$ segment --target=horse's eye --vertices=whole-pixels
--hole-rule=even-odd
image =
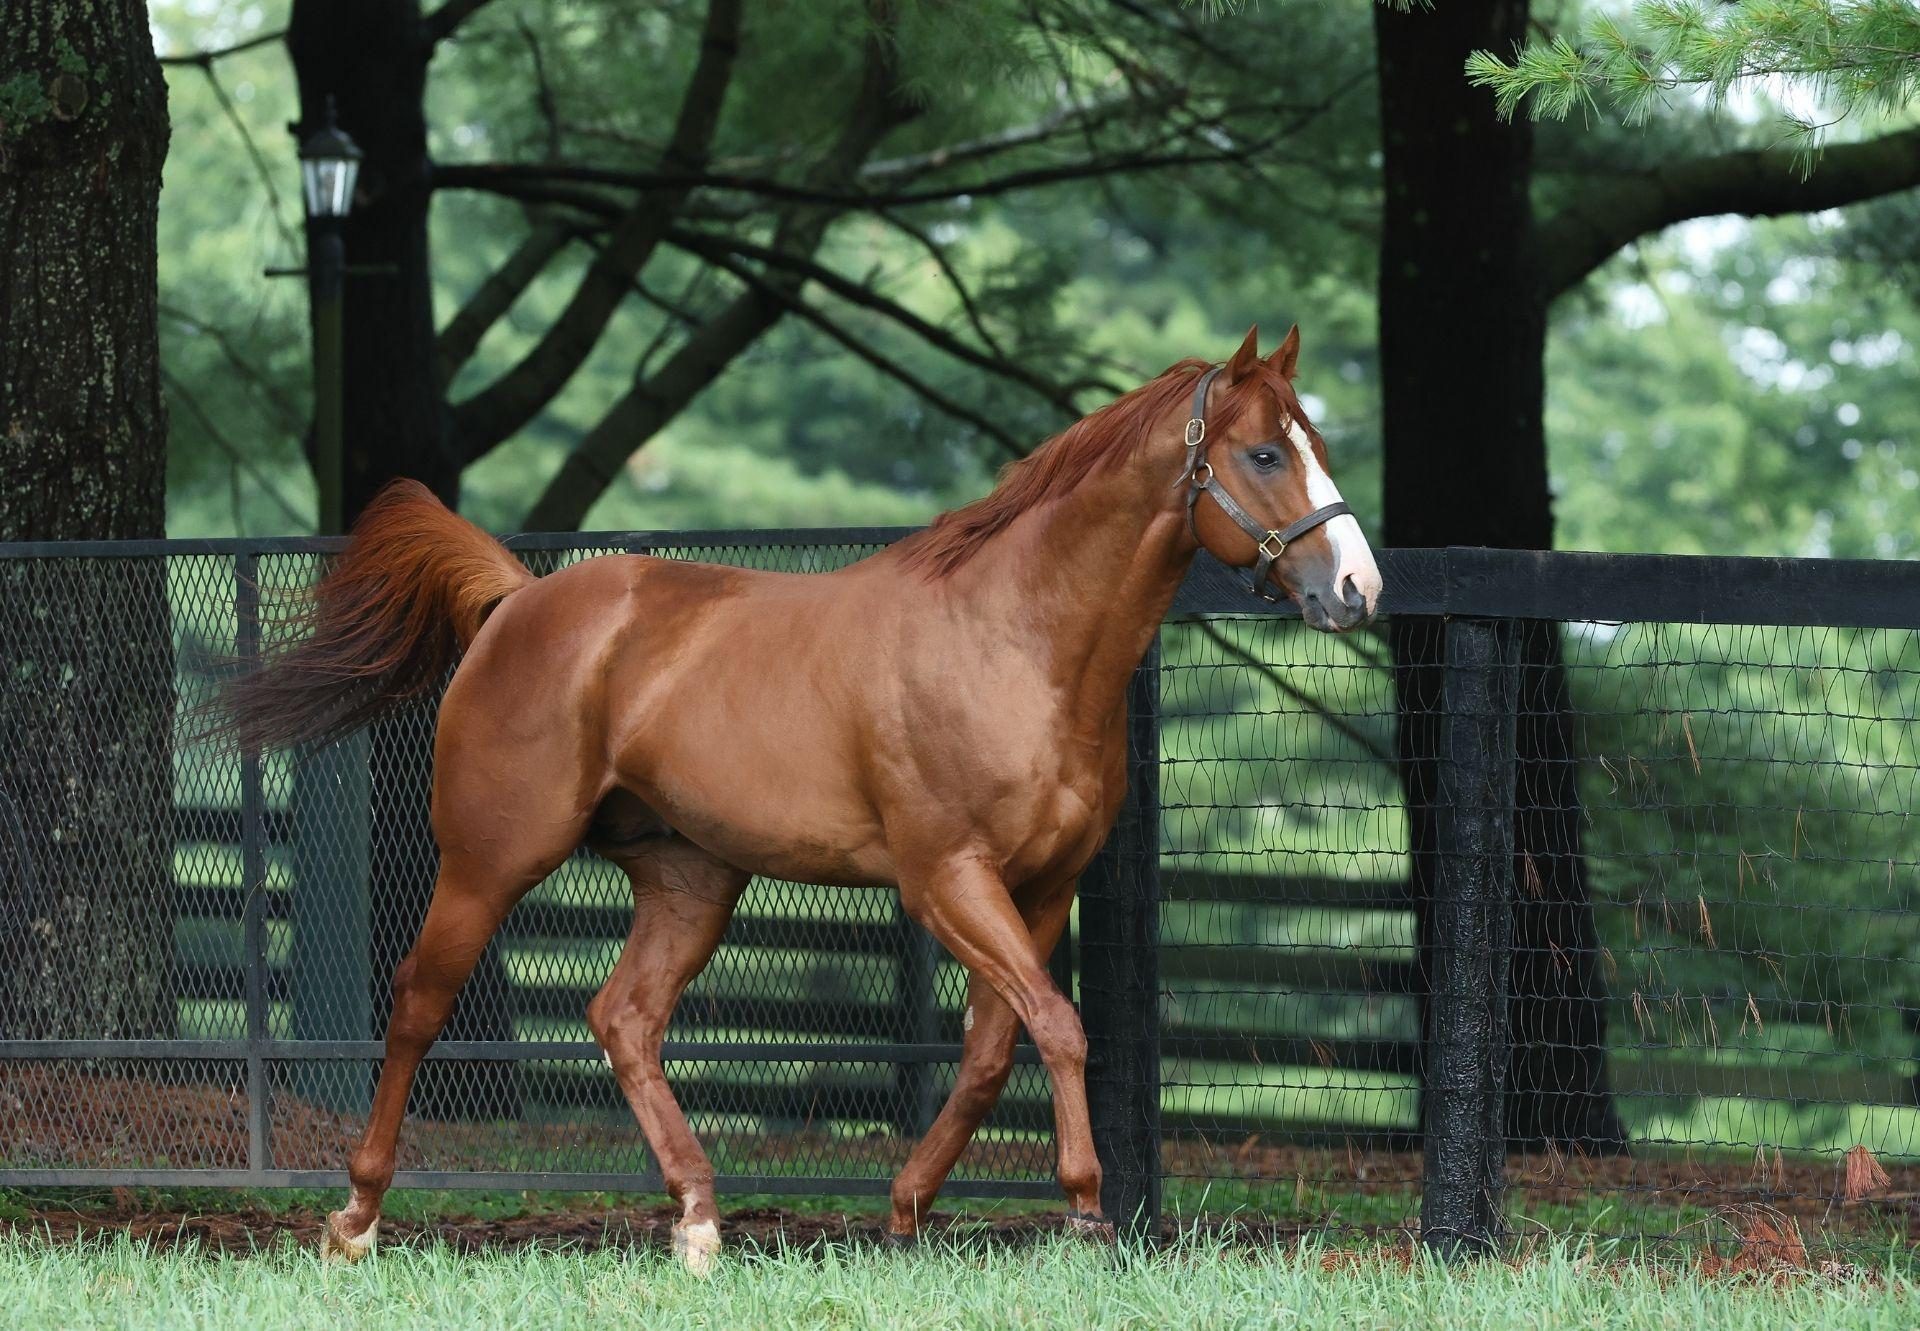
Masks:
[[[1250,455],[1252,461],[1258,466],[1264,469],[1268,469],[1277,465],[1280,460],[1279,454],[1274,450],[1266,448],[1261,448],[1256,450]]]

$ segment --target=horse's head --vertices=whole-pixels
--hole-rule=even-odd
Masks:
[[[1311,628],[1340,632],[1366,623],[1374,613],[1383,581],[1357,520],[1347,511],[1329,474],[1325,444],[1302,409],[1293,386],[1300,340],[1295,326],[1270,358],[1260,358],[1255,328],[1225,366],[1205,374],[1197,384],[1185,435],[1190,520],[1194,537],[1222,563],[1252,570],[1254,591],[1271,597],[1270,586],[1293,598]]]

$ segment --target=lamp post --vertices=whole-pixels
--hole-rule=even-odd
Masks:
[[[370,799],[369,738],[364,731],[301,754],[292,771],[290,792],[293,886],[289,914],[294,940],[289,957],[292,1036],[303,1041],[365,1041],[371,1037],[371,958],[369,880]],[[318,497],[318,532],[331,536],[344,531],[343,288],[347,273],[342,228],[352,203],[363,152],[336,124],[333,97],[326,98],[323,124],[299,144],[307,230],[313,346],[313,466]],[[368,1102],[368,1068],[361,1060],[311,1062],[300,1067],[290,1093],[313,1104],[347,1114],[364,1113]]]
[[[342,301],[345,260],[342,224],[351,207],[362,152],[336,124],[333,98],[327,97],[323,126],[301,143],[300,156],[309,245],[308,274],[312,312],[314,391],[314,467],[318,496],[318,529],[321,534],[336,534],[344,530]]]

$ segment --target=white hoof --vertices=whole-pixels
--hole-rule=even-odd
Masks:
[[[357,1237],[346,1234],[340,1226],[341,1213],[333,1213],[328,1216],[323,1232],[320,1251],[323,1260],[335,1260],[351,1264],[369,1255],[376,1248],[379,1223],[377,1218]]]
[[[691,1224],[677,1223],[672,1230],[674,1255],[690,1273],[704,1278],[712,1273],[720,1251],[720,1239],[717,1225],[711,1221]]]

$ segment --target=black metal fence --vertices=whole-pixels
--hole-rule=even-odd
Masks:
[[[1253,601],[1210,562],[1198,565],[1133,690],[1134,790],[1053,965],[1084,1011],[1095,1119],[1114,1213],[1257,1217],[1281,1225],[1419,1231],[1440,1246],[1484,1244],[1504,1227],[1708,1236],[1759,1211],[1840,1241],[1904,1234],[1920,1171],[1920,919],[1911,911],[1920,842],[1910,821],[1920,763],[1920,568],[1891,564],[1454,551],[1386,552],[1387,620],[1373,632],[1331,639]],[[194,744],[188,717],[232,659],[258,650],[279,593],[311,582],[329,544],[290,540],[0,547],[0,1186],[84,1184],[339,1185],[378,1062],[387,975],[410,941],[434,874],[425,814],[432,708],[417,707],[328,751],[242,762]],[[886,894],[755,881],[718,956],[680,1005],[667,1050],[669,1076],[731,1193],[881,1193],[952,1081],[965,979]],[[584,852],[533,892],[488,954],[415,1089],[399,1184],[648,1190],[658,1179],[581,1016],[626,931],[626,880]],[[535,571],[618,550],[791,570],[825,570],[871,553],[895,530],[516,538]],[[1052,1197],[1050,1113],[1039,1060],[1023,1044],[1008,1094],[955,1175],[955,1196]]]

